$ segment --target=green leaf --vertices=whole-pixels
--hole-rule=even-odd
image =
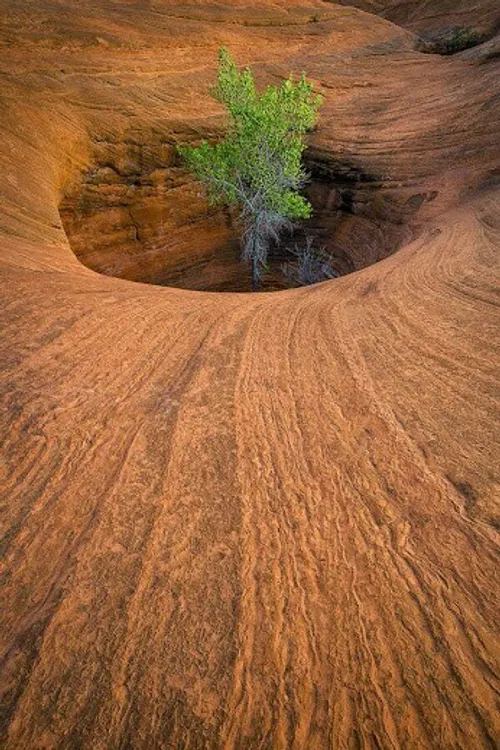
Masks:
[[[261,92],[257,92],[253,75],[249,68],[239,70],[227,49],[223,47],[219,49],[219,65],[216,85],[212,89],[212,94],[227,110],[229,121],[225,138],[217,144],[202,143],[197,147],[181,146],[179,152],[194,175],[205,187],[209,200],[215,204],[239,205],[247,238],[251,236],[254,250],[245,245],[243,251],[244,257],[256,260],[255,267],[263,268],[266,263],[268,238],[263,227],[283,226],[287,221],[308,218],[312,210],[310,203],[298,193],[306,180],[301,158],[306,147],[305,134],[314,126],[323,98],[314,92],[313,86],[303,73],[297,82],[291,75],[279,86],[270,85]]]

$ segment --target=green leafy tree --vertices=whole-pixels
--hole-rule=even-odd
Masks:
[[[306,132],[314,126],[322,100],[304,74],[296,81],[291,76],[279,86],[270,85],[262,92],[257,92],[251,69],[238,70],[227,48],[220,48],[217,84],[212,89],[212,95],[225,106],[229,115],[229,126],[224,139],[216,144],[202,143],[197,147],[183,146],[179,150],[190,169],[205,187],[210,201],[216,205],[237,205],[240,209],[243,228],[242,257],[251,264],[253,289],[258,288],[260,278],[267,265],[267,258],[270,242],[278,239],[283,230],[295,220],[308,218],[311,214],[311,205],[299,192],[307,178],[302,163]]]

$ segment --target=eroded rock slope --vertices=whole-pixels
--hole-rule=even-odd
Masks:
[[[498,740],[498,675],[499,323],[498,60],[490,45],[449,57],[422,53],[413,31],[366,12],[317,0],[214,3],[42,1],[35,6],[10,0],[2,2],[1,68],[2,72],[0,217],[2,454],[0,466],[3,498],[2,725],[4,748],[346,748],[494,748]],[[221,272],[230,287],[237,267],[230,217],[212,214],[175,158],[175,144],[220,134],[224,116],[207,94],[219,44],[229,45],[239,63],[252,65],[262,83],[304,68],[325,94],[325,106],[308,155],[321,179],[317,188],[320,226],[358,271],[319,286],[270,294],[209,293],[134,282],[130,278],[166,282],[199,269],[207,288]]]

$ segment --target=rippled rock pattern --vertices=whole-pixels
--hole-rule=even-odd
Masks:
[[[0,228],[2,435],[0,465],[3,504],[2,747],[16,749],[294,748],[299,749],[494,748],[500,739],[498,716],[499,346],[499,60],[495,4],[360,2],[356,9],[318,0],[229,2],[3,0],[1,11]],[[220,44],[229,46],[240,64],[251,64],[262,84],[303,68],[325,94],[325,104],[307,156],[312,171],[316,229],[349,274],[318,286],[274,293],[233,294],[242,279],[233,216],[211,210],[174,155],[176,144],[219,136],[224,115],[208,93]],[[422,51],[422,34],[458,24],[484,33],[485,42],[451,56]]]

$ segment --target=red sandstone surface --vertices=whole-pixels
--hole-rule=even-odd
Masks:
[[[1,355],[2,625],[2,748],[15,749],[303,748],[309,750],[495,748],[500,738],[498,625],[500,224],[499,157],[500,72],[497,3],[359,1],[357,9],[320,0],[229,2],[3,0],[1,5],[0,206]],[[208,94],[220,44],[229,46],[239,64],[251,64],[261,84],[305,69],[326,98],[307,156],[314,178],[309,190],[316,209],[314,226],[348,275],[313,287],[262,294],[230,293],[244,284],[232,216],[210,209],[176,157],[175,144],[218,136],[224,115]],[[483,44],[451,56],[422,53],[419,34],[458,23],[488,35]]]

